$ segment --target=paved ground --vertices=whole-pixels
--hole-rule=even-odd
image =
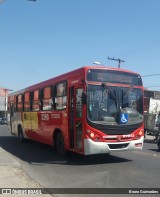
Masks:
[[[0,188],[8,188],[6,189],[15,188],[21,188],[22,190],[18,192],[26,192],[25,189],[25,188],[29,188],[30,190],[34,192],[36,189],[43,189],[43,187],[37,182],[33,180],[24,172],[20,163],[16,160],[12,154],[4,150],[1,146],[1,141],[0,144]],[[149,142],[147,143],[151,143],[154,141],[154,137],[152,136],[146,136],[145,141]],[[17,194],[10,195],[2,194],[1,196],[6,196],[4,197],[13,196],[23,196],[21,195],[15,195]],[[27,196],[31,196],[29,197],[35,196],[43,196],[38,194],[36,195],[23,195],[24,197]],[[49,197],[53,195],[45,194],[46,195],[42,195],[46,197]],[[3,193],[4,192],[10,192],[10,190],[3,190]],[[38,190],[39,193],[42,190]],[[0,190],[0,192],[2,192],[2,190]]]
[[[41,190],[37,190],[34,188],[38,188],[39,189],[43,187],[29,177],[22,169],[19,163],[13,158],[11,154],[10,154],[0,147],[0,188],[2,188],[1,193],[2,191],[2,195],[0,196],[6,196],[4,197],[10,196],[14,197],[15,196],[22,196],[22,194],[27,192],[27,194],[26,195],[24,194],[23,196],[40,196],[39,193],[41,193]],[[21,190],[10,190],[10,188],[24,188]],[[28,195],[28,192],[38,192],[38,194],[34,195],[36,194],[32,195],[33,194]],[[12,195],[7,194],[9,195],[4,194],[7,192],[10,193],[10,192],[15,193]],[[48,197],[51,196],[46,194],[42,196]],[[25,188],[29,188],[30,190],[25,191]],[[17,192],[21,193],[17,195],[14,194]],[[9,190],[5,190],[6,187]]]

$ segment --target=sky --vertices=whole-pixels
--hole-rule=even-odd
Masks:
[[[126,61],[121,64],[121,68],[137,72],[141,75],[146,77],[142,78],[145,87],[154,90],[160,90],[160,74],[160,64],[160,0],[37,0],[35,2],[24,0],[5,0],[0,5],[0,87],[4,87],[15,91],[70,71],[86,65],[93,65],[93,62],[98,61],[107,66],[117,67],[118,63],[115,61],[108,60],[108,56],[112,58],[119,58]]]

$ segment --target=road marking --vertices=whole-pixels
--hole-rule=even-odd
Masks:
[[[68,162],[66,161],[53,161],[52,164],[66,164]],[[34,162],[30,162],[30,164],[34,165],[38,165],[43,163]],[[45,163],[44,163],[42,164],[47,164]]]

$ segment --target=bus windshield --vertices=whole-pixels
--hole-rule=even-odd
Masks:
[[[129,117],[127,124],[130,125],[130,124],[134,124],[141,123],[143,120],[143,99],[142,90],[138,88],[128,87],[106,86],[102,83],[101,85],[89,85],[88,83],[87,92],[87,117],[89,121],[99,124],[112,125],[116,125],[120,124],[119,121],[119,117],[120,113],[127,113]]]

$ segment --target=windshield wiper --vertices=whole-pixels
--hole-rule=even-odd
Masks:
[[[117,101],[118,100],[115,94],[106,83],[102,83],[102,87],[106,88],[110,93],[113,98]]]
[[[127,92],[123,93],[123,97],[127,96],[133,89],[135,87],[131,86],[130,87]]]

